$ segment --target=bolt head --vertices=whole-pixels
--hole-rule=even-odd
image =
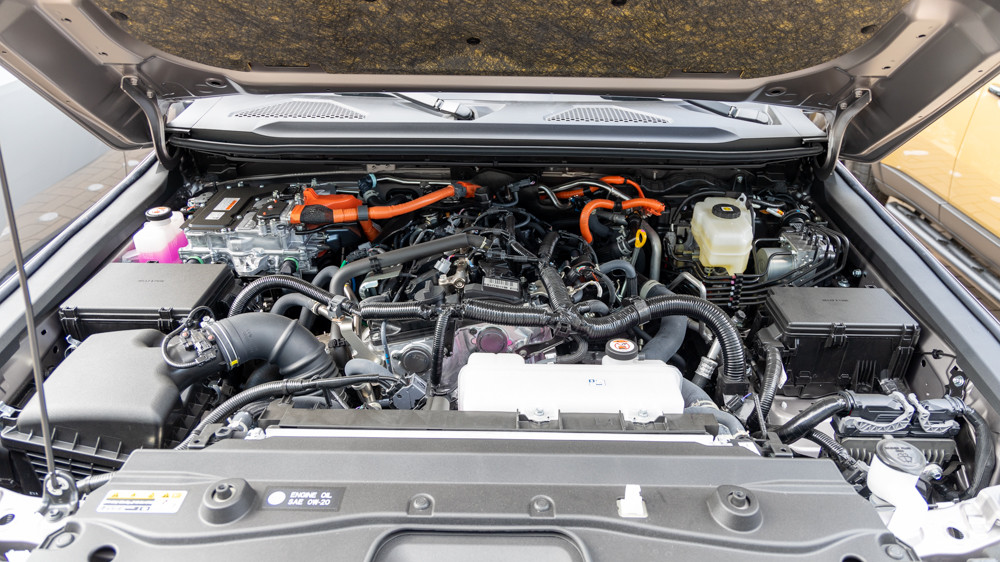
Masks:
[[[421,510],[427,510],[430,506],[430,500],[425,496],[417,496],[412,500],[411,504],[414,509]]]
[[[747,506],[749,502],[747,496],[745,492],[741,490],[735,490],[729,494],[729,500],[730,504],[737,508],[743,508]]]
[[[885,552],[889,557],[897,560],[901,560],[905,558],[906,554],[905,549],[897,544],[890,544],[885,547]]]
[[[951,382],[954,387],[959,388],[965,386],[966,382],[966,378],[962,375],[956,375],[952,377]]]
[[[549,511],[552,507],[551,502],[546,498],[541,497],[535,498],[532,502],[532,509],[539,512],[545,512]]]

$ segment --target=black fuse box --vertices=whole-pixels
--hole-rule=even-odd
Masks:
[[[776,342],[781,349],[788,380],[780,390],[783,395],[811,398],[827,395],[849,388],[863,393],[879,391],[878,381],[904,376],[920,332],[920,326],[887,291],[876,288],[781,287],[770,289],[765,311],[773,323],[759,332],[761,343]]]
[[[64,330],[75,339],[82,340],[92,334],[113,331],[148,328],[168,332],[177,327],[193,308],[200,306],[209,306],[218,314],[224,314],[226,307],[221,303],[232,289],[234,280],[229,266],[222,264],[110,263],[90,279],[60,306],[59,315]]]

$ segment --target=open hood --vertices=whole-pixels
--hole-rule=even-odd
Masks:
[[[150,145],[148,117],[178,99],[239,93],[338,92],[480,92],[565,93],[764,102],[829,112],[831,139],[841,145],[841,157],[872,161],[881,157],[1000,70],[1000,3],[983,0],[757,0],[742,2],[691,0],[453,0],[350,0],[262,0],[258,2],[175,0],[0,0],[0,62],[108,143],[121,149]]]

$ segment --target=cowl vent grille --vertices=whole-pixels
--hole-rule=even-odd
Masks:
[[[670,123],[667,118],[644,112],[613,106],[577,106],[577,107],[547,116],[544,120],[552,122],[604,123]]]
[[[366,118],[366,114],[343,104],[332,101],[310,100],[291,100],[238,111],[231,116],[241,118],[304,119],[321,119],[358,120]]]

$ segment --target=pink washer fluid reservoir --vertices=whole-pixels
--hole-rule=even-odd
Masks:
[[[186,246],[188,242],[184,233],[180,226],[183,221],[181,213],[172,211],[170,207],[162,206],[148,209],[145,214],[147,221],[133,236],[133,241],[137,254],[135,259],[139,262],[180,263],[179,249]]]

